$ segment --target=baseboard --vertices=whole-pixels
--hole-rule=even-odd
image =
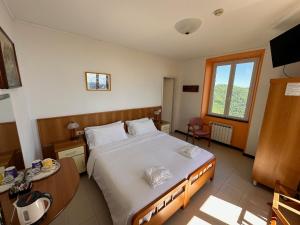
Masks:
[[[248,154],[244,152],[243,151],[243,156],[253,159],[255,159],[255,156]]]
[[[255,156],[253,156],[244,152],[244,150],[230,145],[226,144],[213,140],[211,140],[212,142],[217,143],[221,145],[225,145],[224,146],[232,148],[241,152],[243,152],[243,156],[253,159],[255,159]],[[183,132],[179,130],[175,130],[175,132],[185,135],[187,135],[186,132]],[[191,137],[192,137],[192,135],[188,135]]]
[[[182,134],[186,136],[187,134],[187,133],[179,130],[175,130],[175,132]],[[189,138],[190,136],[192,139],[193,136],[189,134]],[[213,141],[212,139],[211,141]],[[205,137],[205,139],[206,139],[206,138]]]
[[[175,132],[185,135],[186,135],[186,132],[183,132],[179,130],[175,130]],[[189,136],[191,136],[190,134]]]

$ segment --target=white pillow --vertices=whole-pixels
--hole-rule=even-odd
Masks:
[[[89,150],[92,150],[90,149],[94,148],[94,141],[93,134],[92,130],[95,129],[103,128],[104,127],[111,126],[117,124],[121,124],[122,122],[123,121],[118,121],[113,123],[112,123],[99,126],[93,126],[84,128],[86,138],[88,146],[89,146]]]
[[[84,130],[85,132],[92,129],[96,129],[104,127],[113,125],[117,124],[121,124],[122,122],[123,121],[118,121],[113,123],[97,126],[93,126],[84,128]]]
[[[157,131],[157,129],[154,124],[152,120],[147,120],[143,121],[137,122],[131,125],[131,129],[132,135],[134,135],[135,136],[144,134]]]
[[[116,141],[120,141],[128,138],[126,133],[124,129],[124,123],[120,122],[116,122],[116,123],[99,126],[85,130],[86,137],[89,148],[91,150],[99,146],[111,143]]]
[[[147,121],[150,119],[148,118],[142,118],[140,119],[128,121],[125,122],[127,126],[128,133],[131,135],[134,135],[134,131],[132,130],[132,126],[136,123],[140,122]]]

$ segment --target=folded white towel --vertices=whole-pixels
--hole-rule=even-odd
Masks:
[[[145,170],[145,178],[148,183],[154,188],[155,188],[160,185],[164,183],[164,182],[172,177],[172,175],[169,170],[162,166],[156,166],[149,168]]]
[[[199,155],[202,150],[197,146],[189,145],[182,147],[179,152],[181,154],[184,156],[192,159]]]

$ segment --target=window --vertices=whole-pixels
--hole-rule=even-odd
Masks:
[[[210,115],[234,119],[247,121],[249,116],[249,109],[253,92],[253,85],[256,72],[257,63],[258,59],[256,57],[251,59],[234,61],[222,63],[216,63],[214,66],[213,74],[211,91],[210,96],[209,109],[208,114]]]

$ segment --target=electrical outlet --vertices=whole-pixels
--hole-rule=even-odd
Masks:
[[[80,131],[76,131],[76,136],[79,136],[84,134],[84,130],[78,130]]]

